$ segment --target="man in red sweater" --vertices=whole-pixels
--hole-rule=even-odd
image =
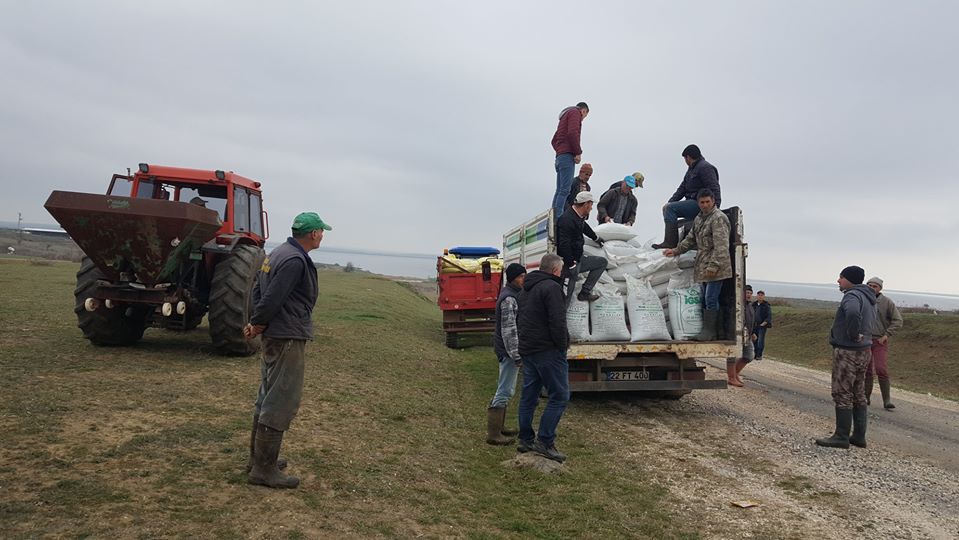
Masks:
[[[567,107],[560,113],[558,126],[551,142],[556,155],[555,162],[555,168],[557,175],[557,183],[552,205],[556,220],[565,211],[564,207],[573,182],[574,165],[580,163],[582,152],[580,144],[581,125],[589,112],[589,107],[585,102],[581,102],[574,106]]]

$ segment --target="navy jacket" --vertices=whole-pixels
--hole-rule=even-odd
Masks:
[[[694,162],[688,169],[681,184],[670,198],[668,202],[676,202],[683,199],[696,200],[697,194],[700,189],[707,188],[711,190],[715,197],[715,206],[720,209],[721,195],[718,171],[716,167],[709,163],[703,158]]]
[[[519,295],[519,314],[517,322],[519,334],[519,350],[521,357],[550,350],[566,351],[568,344],[565,298],[560,277],[537,270],[527,274],[523,289]]]
[[[312,339],[312,311],[318,295],[318,284],[316,266],[302,248],[293,238],[288,238],[287,242],[274,249],[264,261],[252,293],[253,309],[251,323],[255,325],[265,325],[264,337],[276,339],[287,339],[308,340]]]

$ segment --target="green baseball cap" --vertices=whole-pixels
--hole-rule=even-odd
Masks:
[[[326,230],[332,230],[332,227],[325,223],[316,212],[303,212],[296,216],[292,225],[291,228],[294,233],[306,233],[321,229]]]

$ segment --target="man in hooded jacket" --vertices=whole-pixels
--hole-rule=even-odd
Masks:
[[[555,218],[561,216],[564,210],[564,206],[573,183],[573,173],[575,164],[580,163],[583,151],[580,145],[581,126],[583,121],[589,113],[589,107],[585,102],[581,102],[574,106],[566,107],[560,114],[557,128],[551,140],[551,144],[556,154],[554,165],[557,177],[556,189],[552,203]]]

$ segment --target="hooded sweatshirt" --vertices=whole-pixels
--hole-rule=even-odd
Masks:
[[[522,290],[519,295],[519,312],[517,323],[519,334],[519,353],[523,357],[540,352],[551,350],[565,351],[568,346],[565,299],[560,278],[542,271],[537,270],[528,273]]]
[[[580,139],[582,120],[582,115],[577,107],[571,106],[566,108],[560,113],[558,127],[551,141],[552,146],[557,156],[558,155],[567,153],[575,156],[583,153],[580,144]]]
[[[859,284],[845,291],[843,298],[837,311],[830,335],[830,344],[838,348],[853,350],[859,350],[870,349],[872,342],[872,329],[875,322],[876,312],[876,295],[867,285]]]

